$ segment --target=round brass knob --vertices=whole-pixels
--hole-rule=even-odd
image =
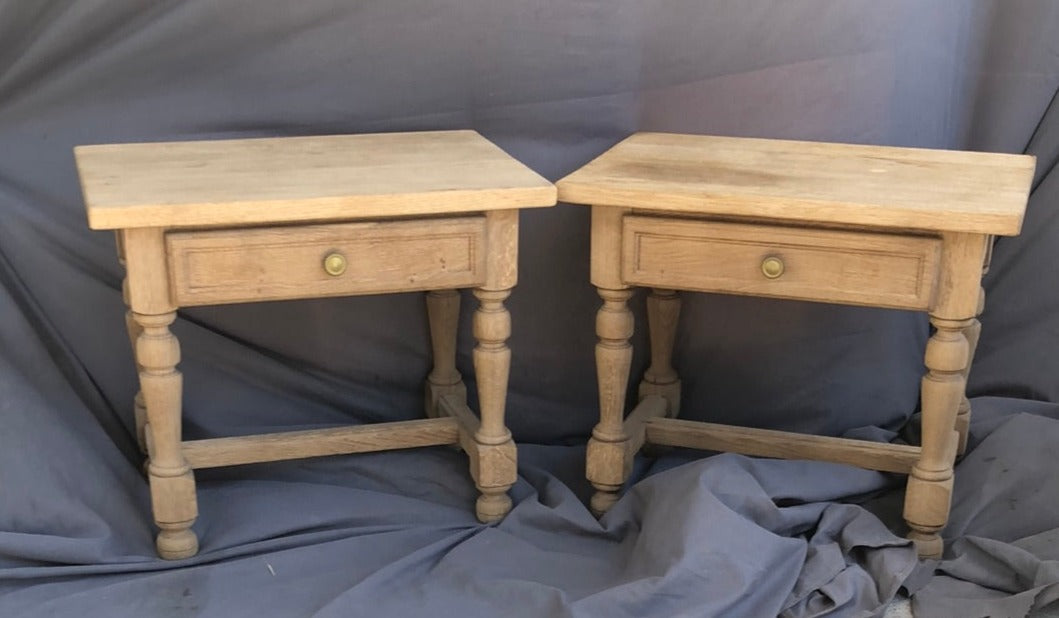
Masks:
[[[327,255],[323,261],[323,268],[330,276],[338,276],[344,273],[347,267],[346,259],[341,253],[333,252]]]
[[[766,278],[775,279],[782,275],[785,267],[783,261],[779,257],[773,256],[763,259],[761,266],[761,271]]]

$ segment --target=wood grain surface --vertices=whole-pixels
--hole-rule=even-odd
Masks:
[[[473,131],[449,131],[77,146],[74,152],[91,229],[224,225],[373,218],[548,206],[555,205],[555,186]]]
[[[1033,156],[796,141],[638,132],[557,183],[561,202],[817,223],[1013,235],[1019,232],[1036,162]]]

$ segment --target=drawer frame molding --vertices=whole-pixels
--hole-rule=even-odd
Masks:
[[[207,305],[259,301],[417,291],[478,286],[485,281],[486,256],[485,243],[486,216],[381,222],[353,222],[318,225],[176,231],[165,234],[172,295],[179,306]],[[323,261],[332,253],[343,256],[345,264],[339,275],[329,273]]]
[[[919,310],[926,310],[932,303],[942,242],[939,236],[911,236],[862,231],[834,230],[783,225],[738,223],[712,220],[626,215],[622,224],[622,279],[629,285],[814,301],[845,304]],[[774,278],[762,273],[762,264],[769,259],[780,260],[782,270]]]

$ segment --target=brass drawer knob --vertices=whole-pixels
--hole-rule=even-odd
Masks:
[[[779,278],[784,273],[784,263],[779,257],[771,256],[764,259],[761,264],[761,271],[766,278],[773,279]]]
[[[323,261],[323,268],[330,276],[339,276],[343,274],[347,267],[346,259],[341,253],[333,252],[327,255]]]

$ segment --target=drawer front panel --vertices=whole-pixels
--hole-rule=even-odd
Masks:
[[[940,238],[776,226],[635,216],[626,216],[623,222],[622,275],[626,283],[639,286],[776,297],[837,303],[925,310],[931,306],[941,247]]]
[[[177,305],[182,306],[424,290],[474,286],[485,282],[485,217],[386,222],[373,222],[199,231],[171,232],[166,237],[172,294]]]

